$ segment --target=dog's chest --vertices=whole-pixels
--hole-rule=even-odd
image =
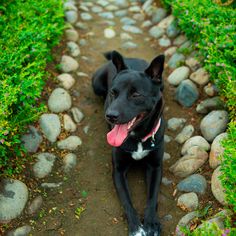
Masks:
[[[136,160],[140,160],[142,159],[149,154],[150,150],[144,150],[143,147],[142,143],[140,141],[137,146],[137,151],[132,152],[131,157],[132,155],[132,158]]]

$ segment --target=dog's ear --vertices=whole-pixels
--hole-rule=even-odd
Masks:
[[[127,67],[124,62],[124,60],[121,54],[116,51],[112,51],[111,55],[111,59],[117,70],[117,74],[118,73],[122,70],[127,69]]]
[[[145,71],[146,74],[148,75],[154,80],[159,83],[161,83],[163,68],[164,70],[164,63],[165,57],[164,55],[160,55],[158,56],[152,60],[152,61],[149,66]]]

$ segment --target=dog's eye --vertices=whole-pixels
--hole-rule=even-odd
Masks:
[[[137,92],[133,92],[131,95],[131,97],[136,98],[143,96],[141,94]]]
[[[110,90],[110,92],[109,93],[112,98],[114,98],[118,96],[118,92],[115,90]]]

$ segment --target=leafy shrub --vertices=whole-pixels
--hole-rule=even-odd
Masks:
[[[7,174],[11,174],[15,165],[10,161],[13,156],[21,157],[22,153],[22,147],[20,147],[20,133],[24,128],[27,123],[31,122],[37,118],[39,113],[43,111],[44,106],[37,103],[43,89],[44,83],[48,76],[45,70],[46,64],[50,59],[50,49],[58,43],[61,35],[62,35],[64,22],[63,17],[63,11],[62,2],[57,0],[43,0],[39,1],[33,0],[2,0],[0,8],[0,94],[1,98],[0,115],[0,172]]]

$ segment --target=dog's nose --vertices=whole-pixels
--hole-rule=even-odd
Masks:
[[[106,114],[106,118],[109,122],[114,123],[118,120],[119,116],[119,113],[117,111],[114,111],[110,112]]]

